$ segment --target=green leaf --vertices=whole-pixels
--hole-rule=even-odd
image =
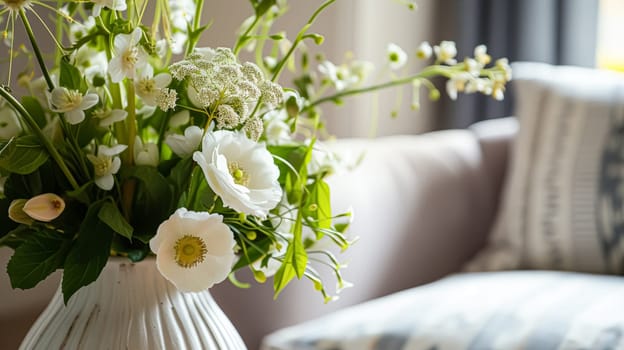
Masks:
[[[69,197],[74,199],[83,204],[87,205],[91,204],[91,199],[89,193],[90,190],[93,185],[93,182],[88,182],[79,188],[75,190],[67,191],[66,193]]]
[[[258,17],[263,16],[272,6],[276,4],[276,0],[250,0],[250,2],[254,8],[255,14]]]
[[[12,138],[8,143],[4,144],[0,150],[0,169],[13,173],[20,174],[28,174],[33,172],[46,162],[49,157],[48,153],[40,144],[36,136],[31,135],[23,136],[22,137]]]
[[[71,241],[64,238],[59,232],[51,231],[37,231],[31,228],[28,234],[28,239],[16,249],[14,254],[7,265],[7,269],[11,282],[13,288],[27,289],[32,288],[57,269],[62,267],[67,252],[70,246]]]
[[[169,181],[173,184],[176,197],[179,197],[184,190],[189,186],[190,179],[189,175],[193,171],[194,163],[191,157],[186,158],[182,159],[172,168],[168,178]]]
[[[293,233],[294,235],[288,247],[282,264],[275,275],[274,280],[274,298],[277,298],[279,294],[296,275],[300,280],[303,276],[307,265],[308,258],[302,240],[302,215],[300,211],[293,227]]]
[[[8,209],[12,201],[7,198],[2,198],[0,201],[0,238],[1,238],[8,234],[12,230],[16,228],[18,224],[9,218],[7,214],[8,213]]]
[[[24,96],[20,99],[23,106],[29,113],[32,116],[36,123],[40,128],[44,128],[47,122],[45,116],[45,112],[38,99],[34,97],[30,96]]]
[[[128,223],[119,210],[117,206],[107,200],[102,206],[98,213],[98,217],[101,221],[107,225],[115,232],[129,239],[133,238],[132,237],[133,231],[133,227]]]
[[[123,169],[121,176],[124,180],[133,179],[137,180],[137,184],[132,211],[133,215],[130,224],[134,227],[135,233],[132,237],[145,241],[149,241],[161,223],[168,218],[174,208],[174,204],[178,201],[173,196],[173,191],[172,186],[162,174],[160,174],[156,168],[147,166],[136,166],[129,168]],[[144,235],[137,235],[140,231]]]
[[[77,240],[73,245],[65,261],[62,288],[65,304],[66,304],[73,294],[81,288],[95,281],[106,264],[109,256],[113,235],[112,229],[98,218],[98,214],[104,202],[96,202],[89,208],[85,217],[80,227]]]
[[[87,90],[86,82],[82,79],[82,75],[77,67],[68,62],[70,57],[66,56],[61,59],[60,66],[60,72],[59,81],[60,85],[68,89],[73,90],[77,90],[83,92]]]
[[[305,215],[316,219],[316,227],[322,229],[330,229],[332,222],[332,218],[330,198],[330,189],[328,184],[321,179],[319,179],[309,186],[309,195],[307,198],[307,202],[304,211]],[[317,239],[320,239],[320,233],[317,229]]]

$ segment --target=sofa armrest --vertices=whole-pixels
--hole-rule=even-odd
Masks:
[[[349,264],[343,275],[356,286],[342,291],[339,300],[325,305],[320,296],[307,281],[291,284],[282,292],[276,301],[272,301],[272,284],[255,285],[249,290],[240,290],[226,282],[211,289],[215,298],[237,328],[250,349],[257,348],[263,335],[280,328],[307,320],[347,306],[431,281],[458,270],[484,243],[496,210],[497,199],[504,172],[508,144],[515,128],[504,128],[498,125],[486,133],[485,129],[440,131],[418,136],[398,136],[376,139],[354,139],[340,140],[330,147],[340,153],[347,152],[354,156],[364,153],[363,161],[354,171],[337,174],[327,179],[331,187],[334,212],[341,212],[353,206],[354,220],[350,232],[360,237],[359,241],[338,259]],[[507,123],[515,124],[513,119],[507,119]]]

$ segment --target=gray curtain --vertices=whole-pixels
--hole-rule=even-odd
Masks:
[[[533,61],[564,65],[573,65],[593,67],[595,63],[595,54],[599,0],[441,0],[438,4],[439,23],[452,24],[441,32],[456,41],[459,57],[470,56],[475,46],[481,43],[486,44],[493,58],[508,57],[510,62],[519,61]],[[499,102],[485,96],[471,95],[461,95],[456,103],[444,103],[443,117],[440,121],[440,128],[462,128],[480,120],[511,115],[513,111],[513,89],[506,94],[505,102]]]

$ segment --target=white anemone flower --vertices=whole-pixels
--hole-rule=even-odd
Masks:
[[[139,43],[142,33],[141,29],[137,28],[130,34],[120,34],[114,37],[114,51],[115,55],[110,61],[108,69],[112,82],[117,83],[121,81],[126,77],[134,79],[136,75],[136,70],[144,67],[147,63],[147,55]]]
[[[13,137],[17,136],[22,132],[22,128],[19,120],[17,112],[11,108],[8,104],[0,105],[0,140],[8,140]]]
[[[86,156],[93,165],[95,174],[95,184],[100,188],[107,191],[112,189],[114,184],[114,179],[113,175],[119,171],[121,164],[121,160],[117,155],[124,151],[128,147],[125,145],[118,145],[111,147],[103,146],[99,146],[97,156],[89,154]]]
[[[134,160],[136,165],[150,166],[154,167],[158,166],[159,160],[159,152],[157,144],[149,142],[147,143],[143,143],[140,137],[136,136],[133,150],[134,156]]]
[[[105,7],[112,10],[117,11],[124,11],[128,8],[125,0],[91,0],[94,4],[93,9],[93,16],[95,17],[99,16],[102,8]]]
[[[52,111],[65,114],[66,121],[73,125],[80,123],[85,119],[84,111],[94,106],[98,103],[99,99],[98,95],[94,93],[88,93],[83,96],[78,90],[69,90],[64,87],[57,87],[52,90],[50,97],[50,102]]]
[[[407,61],[407,55],[403,49],[399,46],[393,43],[389,43],[386,50],[389,67],[394,70],[397,70],[403,67]]]
[[[453,65],[457,63],[456,59],[457,51],[455,42],[451,41],[441,41],[439,45],[434,46],[434,50],[437,60],[448,65]]]
[[[147,64],[144,69],[140,72],[138,77],[135,81],[135,90],[137,95],[142,98],[143,102],[147,105],[156,106],[157,104],[156,100],[162,89],[166,87],[171,83],[172,79],[171,75],[167,73],[160,73],[154,76],[153,67],[149,64]]]
[[[165,140],[165,143],[170,147],[174,154],[175,154],[182,158],[189,156],[195,152],[198,148],[201,143],[202,138],[203,134],[203,130],[196,126],[189,126],[184,130],[184,135],[174,134],[168,135]]]
[[[235,258],[234,247],[236,243],[228,226],[223,223],[223,217],[218,214],[212,214],[205,212],[197,212],[189,211],[185,208],[180,208],[158,227],[156,234],[149,242],[151,251],[157,255],[156,262],[160,273],[180,290],[184,292],[197,292],[208,289],[215,284],[223,281],[229,274]]]
[[[210,187],[222,200],[224,205],[242,213],[259,217],[265,218],[269,210],[273,209],[279,202],[282,196],[282,190],[278,182],[279,170],[274,163],[272,156],[263,143],[257,143],[251,140],[242,132],[235,132],[224,130],[206,133],[203,139],[201,152],[197,151],[193,154],[193,158],[202,169]]]

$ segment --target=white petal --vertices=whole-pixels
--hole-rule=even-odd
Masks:
[[[101,177],[96,178],[95,181],[96,185],[100,188],[107,191],[112,189],[114,184],[114,179],[112,174],[108,174]]]
[[[132,39],[131,35],[127,34],[118,34],[114,39],[114,53],[115,55],[119,55],[128,49],[132,44]]]
[[[155,83],[156,87],[160,88],[164,88],[168,86],[171,83],[172,79],[171,75],[167,73],[162,73],[158,74],[153,78]]]
[[[111,157],[119,154],[125,150],[127,149],[127,145],[125,145],[119,144],[121,145],[116,145],[112,147],[110,147],[103,145],[99,146],[98,150],[98,154]]]
[[[110,76],[113,83],[117,83],[123,80],[124,76],[124,73],[122,67],[121,57],[120,56],[116,56],[111,59],[111,60],[108,67],[108,72]]]
[[[121,161],[119,157],[114,157],[111,165],[110,172],[112,174],[116,174],[119,170],[121,165]]]
[[[85,119],[85,115],[83,111],[79,109],[69,111],[65,112],[65,118],[69,124],[75,125],[81,122]]]
[[[82,110],[86,110],[94,106],[98,103],[99,99],[98,95],[94,93],[89,93],[84,96],[80,105],[80,109]]]
[[[92,17],[98,17],[100,14],[102,7],[103,6],[99,4],[95,4],[93,7]]]

